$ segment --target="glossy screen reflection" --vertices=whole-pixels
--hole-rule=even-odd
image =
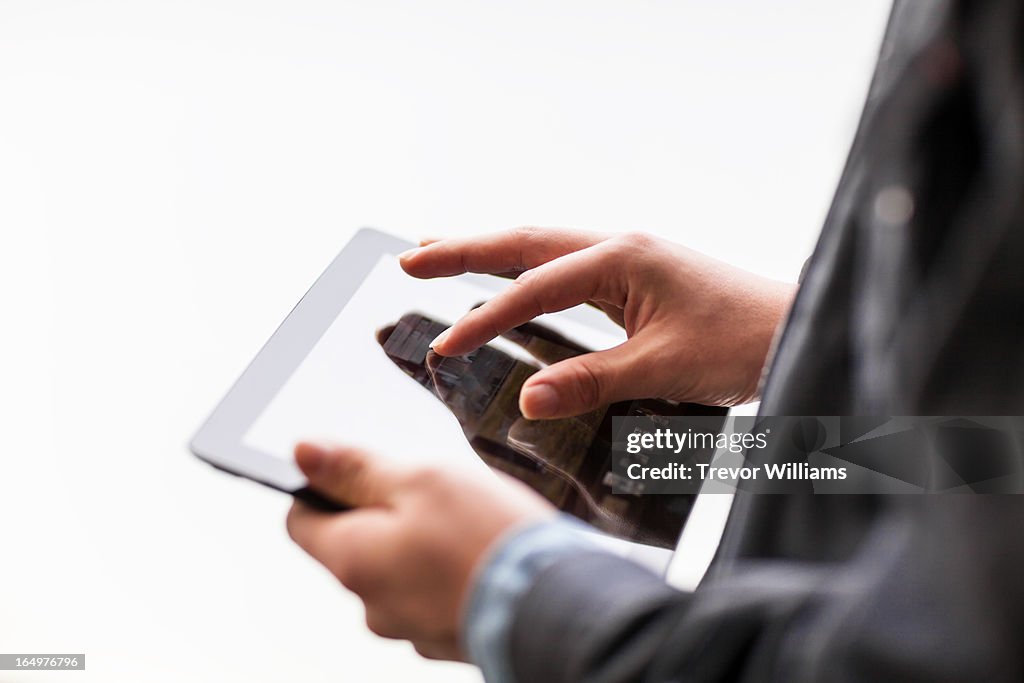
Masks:
[[[656,417],[664,415],[722,414],[719,409],[649,400],[620,402],[568,419],[532,421],[521,416],[517,400],[524,381],[541,367],[587,351],[584,347],[542,324],[526,324],[504,336],[531,354],[531,361],[520,360],[490,345],[461,357],[441,357],[429,349],[429,343],[449,325],[418,313],[408,313],[378,332],[378,340],[387,356],[410,377],[434,394],[456,417],[473,449],[488,465],[520,479],[560,508],[615,536],[666,548],[673,548],[691,508],[694,497],[679,495],[622,495],[611,492],[617,475],[612,472],[612,416]],[[709,462],[713,454],[710,450],[703,459]]]

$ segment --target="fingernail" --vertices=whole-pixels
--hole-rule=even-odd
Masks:
[[[327,459],[327,448],[318,444],[308,443],[301,443],[296,447],[295,456],[296,462],[304,472],[308,475],[314,476],[322,470]]]
[[[529,419],[543,418],[555,414],[559,407],[559,396],[554,388],[546,384],[538,384],[524,387],[520,397],[520,411]]]
[[[449,335],[451,327],[442,332],[430,343],[429,348],[436,350],[438,346],[443,344]]]
[[[404,260],[410,257],[419,251],[421,247],[414,247],[403,252],[397,255],[398,260]]]

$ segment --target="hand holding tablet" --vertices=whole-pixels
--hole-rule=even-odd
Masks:
[[[460,427],[443,404],[413,385],[380,348],[375,332],[413,309],[443,320],[455,320],[476,304],[509,286],[507,280],[479,275],[424,281],[407,276],[395,256],[411,247],[411,243],[375,230],[363,229],[354,236],[285,319],[194,436],[190,445],[195,454],[212,465],[290,493],[300,491],[307,482],[292,460],[294,445],[303,440],[325,440],[375,448],[396,459],[417,462],[428,456],[420,454],[428,443],[435,463],[488,471],[463,438]],[[622,333],[596,312],[579,310],[564,313],[557,324],[596,348],[620,343]],[[524,355],[514,344],[497,342],[496,346],[514,354]]]

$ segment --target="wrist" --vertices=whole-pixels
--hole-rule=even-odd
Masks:
[[[778,336],[783,327],[796,294],[799,288],[798,284],[771,280],[767,280],[762,290],[763,298],[758,308],[760,314],[756,316],[754,334],[747,348],[749,352],[746,361],[748,383],[745,400],[738,403],[744,403],[759,400],[763,377],[773,358]]]

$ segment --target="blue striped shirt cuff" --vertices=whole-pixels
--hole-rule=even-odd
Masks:
[[[522,595],[528,591],[539,573],[563,556],[600,548],[588,535],[593,529],[570,515],[563,515],[515,530],[499,541],[477,576],[463,620],[463,646],[471,661],[479,666],[487,683],[515,683],[509,652],[509,639],[516,605]]]

